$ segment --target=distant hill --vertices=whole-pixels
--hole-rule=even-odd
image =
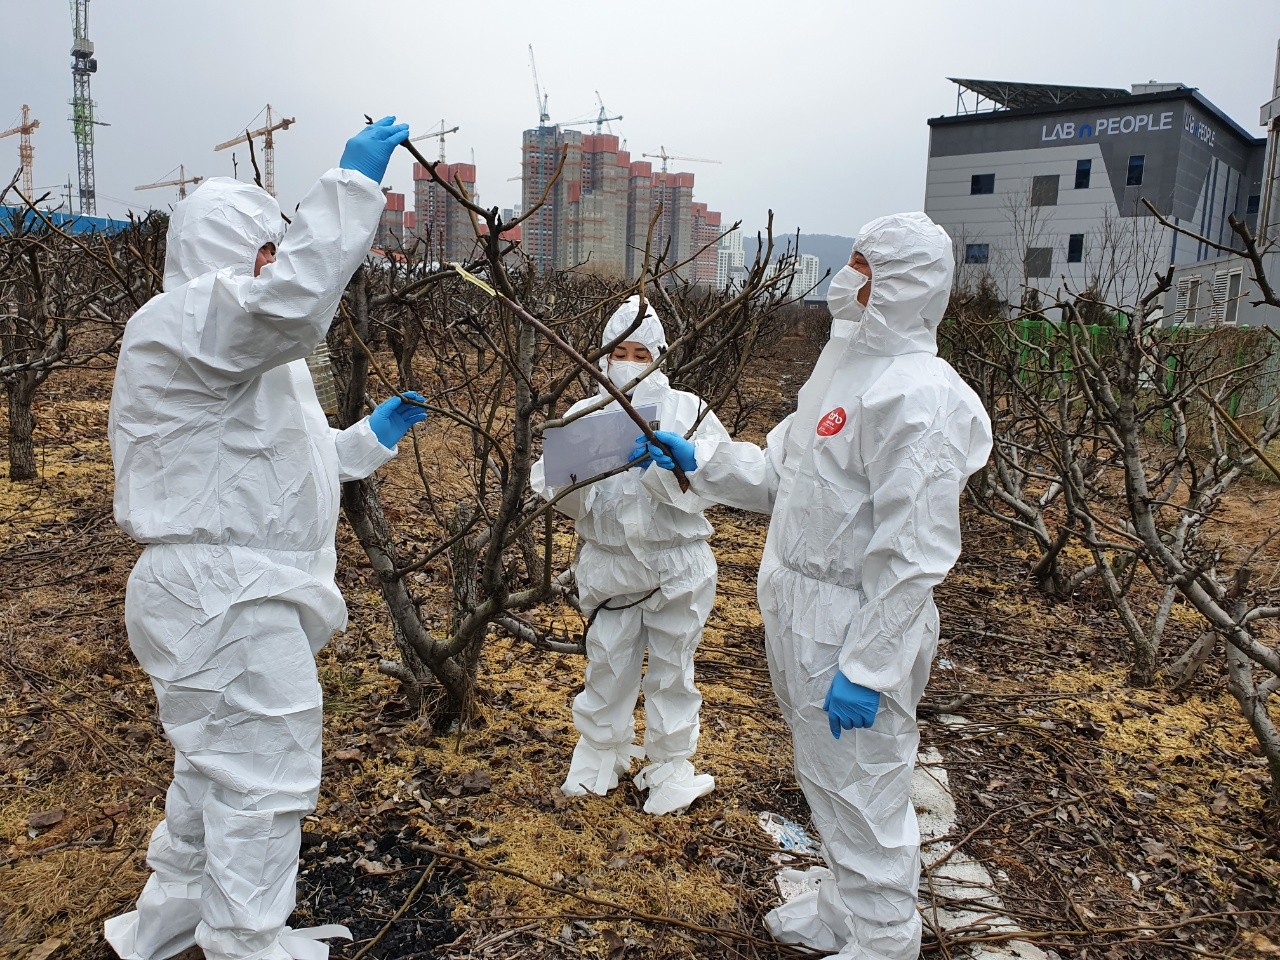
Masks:
[[[801,234],[799,240],[801,253],[807,253],[817,255],[820,261],[820,274],[829,270],[832,276],[849,262],[855,238],[835,235],[815,234]],[[811,296],[825,298],[830,277],[826,277]]]
[[[854,241],[852,237],[821,234],[802,234],[799,237],[800,252],[818,256],[820,263],[820,275],[828,271],[833,275],[849,261]],[[749,263],[756,252],[755,237],[753,233],[744,238],[744,251]],[[775,258],[787,242],[795,240],[795,234],[775,235]],[[824,299],[830,278],[828,275],[810,296],[811,299]]]

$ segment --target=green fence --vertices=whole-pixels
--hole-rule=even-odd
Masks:
[[[1169,326],[1153,328],[1147,350],[1151,356],[1139,381],[1139,403],[1163,404],[1160,393],[1192,393],[1187,409],[1194,434],[1209,429],[1208,402],[1192,387],[1203,386],[1208,393],[1222,397],[1221,406],[1248,431],[1255,430],[1280,398],[1280,339],[1269,328]],[[951,350],[974,350],[1019,379],[1023,388],[1045,399],[1058,396],[1064,381],[1072,377],[1074,361],[1071,348],[1073,339],[1086,338],[1089,351],[1105,365],[1118,340],[1128,332],[1127,316],[1115,313],[1109,322],[1067,327],[1064,323],[1042,318],[1016,320],[1004,325],[984,327],[981,337],[948,336],[942,339]],[[1153,420],[1157,432],[1167,434],[1172,427],[1171,410]],[[1183,376],[1195,376],[1196,383],[1178,383]],[[1163,384],[1165,391],[1152,389]]]

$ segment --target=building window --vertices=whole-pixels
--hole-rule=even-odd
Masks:
[[[1030,201],[1032,206],[1056,206],[1058,201],[1059,181],[1059,175],[1034,176],[1032,180]]]
[[[1090,185],[1092,159],[1077,160],[1074,189],[1087,189]]]
[[[1052,266],[1052,249],[1047,247],[1037,248],[1028,247],[1024,260],[1024,270],[1027,278],[1046,278],[1051,276]]]
[[[1257,225],[1257,220],[1260,208],[1260,195],[1256,194],[1248,196],[1245,214],[1245,221],[1247,226],[1252,230],[1256,231]]]
[[[993,173],[973,175],[971,178],[971,195],[990,194],[994,193],[995,174]]]
[[[1242,271],[1236,270],[1230,273],[1228,282],[1227,297],[1223,321],[1227,324],[1236,324],[1237,320],[1238,307],[1241,299]]]
[[[1210,293],[1211,301],[1209,308],[1209,323],[1214,324],[1223,323],[1236,324],[1241,294],[1243,271],[1238,269],[1229,271],[1219,271],[1215,273]]]
[[[1201,277],[1197,275],[1181,278],[1177,283],[1175,313],[1173,320],[1175,324],[1187,323],[1195,326]]]
[[[1083,261],[1084,234],[1070,234],[1068,242],[1067,263],[1079,263]]]
[[[1143,178],[1145,162],[1145,155],[1134,155],[1129,157],[1128,164],[1127,180],[1126,182],[1127,186],[1134,186],[1143,184]]]
[[[967,264],[987,264],[989,261],[989,244],[966,244],[964,262]]]

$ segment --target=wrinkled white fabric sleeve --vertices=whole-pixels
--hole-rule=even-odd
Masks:
[[[864,406],[863,417],[868,424],[859,442],[870,488],[874,527],[863,562],[862,585],[866,600],[850,622],[839,660],[840,670],[853,682],[879,692],[895,690],[905,684],[930,626],[933,588],[943,580],[960,554],[959,504],[964,482],[962,456],[935,407],[901,394],[882,405]]]
[[[346,429],[332,431],[338,459],[340,482],[364,479],[396,455],[398,447],[388,449],[378,440],[369,423],[367,416]]]
[[[304,198],[277,251],[276,261],[257,277],[219,272],[214,279],[207,311],[186,311],[183,320],[184,352],[195,368],[203,368],[213,378],[235,383],[247,381],[278,365],[304,357],[323,339],[347,283],[368,253],[386,200],[375,182],[359,172],[335,168],[324,174]]]
[[[752,443],[733,441],[726,435],[722,438],[704,438],[700,436],[694,441],[697,470],[689,476],[691,490],[709,501],[762,514],[771,514],[778,490],[787,438],[794,414],[787,417],[770,431],[763,449]]]
[[[642,484],[651,496],[686,513],[702,513],[715,502],[697,493],[690,476],[690,489],[682,492],[674,472],[652,466],[643,471]],[[713,411],[708,411],[700,423],[693,439],[696,451],[699,441],[712,441],[718,443],[732,442],[728,433]],[[675,429],[683,435],[688,429],[688,424],[677,424]]]
[[[568,493],[555,502],[555,510],[576,521],[582,518],[589,508],[596,485],[591,484]],[[530,487],[537,494],[547,500],[553,499],[558,491],[546,486],[544,460],[540,457],[532,466],[530,472]]]

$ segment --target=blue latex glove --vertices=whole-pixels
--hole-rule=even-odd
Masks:
[[[347,141],[339,163],[340,168],[361,172],[376,182],[381,182],[395,148],[409,137],[409,128],[407,124],[396,124],[394,116],[388,116],[366,126]]]
[[[643,470],[647,469],[653,461],[649,456],[649,450],[647,440],[644,436],[638,438],[632,453],[629,458],[629,463]]]
[[[647,440],[644,436],[637,438],[637,449],[643,444],[653,462],[670,472],[677,463],[686,474],[697,471],[697,465],[694,444],[679,434],[668,431],[655,431],[654,436],[662,445]]]
[[[401,395],[392,397],[378,405],[368,418],[370,426],[380,443],[389,449],[393,449],[414,425],[427,419],[427,411],[419,407],[404,403]],[[402,395],[422,403],[425,399],[418,393],[410,391]]]
[[[831,734],[838,740],[841,735],[841,729],[864,728],[872,726],[879,708],[881,694],[848,680],[841,670],[837,668],[822,708],[828,712]]]

